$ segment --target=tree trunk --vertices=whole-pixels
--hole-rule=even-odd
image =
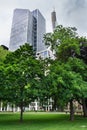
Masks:
[[[57,107],[57,97],[55,95],[53,99],[54,103],[53,101],[52,111],[56,111]]]
[[[20,99],[21,97],[20,108],[21,112],[20,113],[20,122],[24,121],[23,120],[23,94],[24,86],[21,86],[20,89]]]
[[[24,121],[23,120],[23,103],[21,103],[20,108],[21,112],[20,110],[20,122]]]
[[[12,113],[13,111],[13,103],[11,107],[12,107]]]
[[[84,116],[85,117],[87,117],[87,101],[86,103],[87,99],[82,99],[83,110]]]
[[[73,104],[73,100],[71,98],[70,103],[70,120],[73,121],[74,119],[74,109]]]

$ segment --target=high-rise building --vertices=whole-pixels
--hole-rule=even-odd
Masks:
[[[46,31],[45,30],[46,25],[45,24],[45,20],[44,18],[38,9],[37,9],[33,11],[32,12],[27,9],[15,9],[14,11],[12,24],[11,33],[10,39],[9,50],[14,51],[19,48],[19,47],[25,43],[28,43],[33,46],[33,49],[37,52],[45,49],[45,44],[43,42],[43,37]]]
[[[37,48],[37,52],[40,51],[45,50],[43,49],[47,49],[46,48],[43,41],[43,37],[46,32],[46,25],[44,17],[42,15],[38,9],[37,9],[33,11],[32,10],[32,14],[36,20],[36,25],[37,23],[36,27],[37,27],[36,31],[37,45],[36,43],[37,47],[35,48]],[[35,30],[34,28],[33,30]],[[35,22],[34,21],[34,23],[35,23]],[[33,41],[33,43],[34,43],[34,42]]]
[[[54,30],[57,24],[56,13],[54,9],[53,12],[51,14],[52,26],[53,31]]]

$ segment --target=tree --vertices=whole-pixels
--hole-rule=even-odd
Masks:
[[[4,61],[7,55],[8,53],[9,55],[9,51],[2,48],[4,47],[0,46],[0,102],[4,101],[5,99],[6,101],[5,92],[6,94],[5,88],[6,84],[5,83],[5,72]]]
[[[76,60],[71,58],[66,64],[58,61],[55,62],[55,64],[51,65],[50,70],[48,77],[50,80],[49,79],[50,83],[50,88],[51,96],[54,97],[56,96],[56,102],[59,106],[64,107],[69,101],[70,103],[70,120],[73,120],[74,118],[74,110],[73,101],[76,100],[78,101],[80,99],[84,96],[84,92],[87,92],[86,84],[87,84],[82,78],[83,77],[79,74],[81,73],[77,73],[73,71],[70,65],[70,61],[71,59],[76,61]]]
[[[58,96],[57,101],[63,104],[64,106],[64,102],[70,101],[70,118],[72,121],[74,117],[73,106],[73,101],[74,99],[78,100],[83,98],[82,97],[86,96],[86,94],[85,92],[84,94],[84,89],[86,93],[87,92],[86,86],[87,82],[85,79],[84,81],[83,75],[80,75],[86,70],[86,66],[81,59],[82,58],[78,59],[81,52],[81,44],[82,39],[77,35],[76,30],[75,28],[68,27],[64,27],[61,25],[59,25],[54,31],[53,33],[49,33],[44,36],[46,45],[50,45],[52,50],[56,51],[55,52],[55,56],[56,58],[51,66],[52,66],[50,70],[50,74],[51,78],[50,82],[52,86],[52,90],[51,91],[57,98]],[[74,62],[75,64],[76,62],[76,66],[74,66]],[[81,70],[79,69],[82,68]],[[79,72],[76,71],[78,70]],[[61,97],[62,94],[62,99]],[[58,99],[59,97],[59,101]],[[78,58],[75,58],[76,57]],[[73,68],[74,67],[74,70]]]
[[[23,119],[23,108],[27,105],[38,96],[38,92],[36,88],[37,88],[38,79],[40,79],[42,77],[43,71],[41,66],[39,60],[37,60],[31,46],[28,45],[30,44],[26,44],[22,46],[19,49],[14,52],[10,53],[7,57],[5,61],[6,67],[7,78],[6,82],[8,87],[7,86],[8,96],[9,101],[13,101],[14,99],[14,103],[18,106],[20,107],[21,112],[20,117],[20,121],[24,120]]]
[[[79,37],[80,47],[80,54],[78,55],[76,55],[76,57],[82,60],[83,60],[83,61],[86,65],[84,66],[87,66],[87,39],[85,37],[81,37],[80,39]],[[84,98],[82,98],[82,103],[83,107],[84,117],[87,117],[87,99],[86,95],[87,95],[86,93]],[[84,81],[86,81],[87,83],[87,67],[84,68],[86,68],[83,73],[82,71],[81,74],[83,77]],[[80,71],[80,70],[79,69],[79,71]]]

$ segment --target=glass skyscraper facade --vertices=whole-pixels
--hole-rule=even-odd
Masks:
[[[32,12],[27,9],[15,9],[14,12],[12,24],[10,39],[9,50],[14,51],[19,48],[19,47],[25,43],[28,43],[33,46],[33,49],[37,52],[45,49],[46,48],[43,42],[43,37],[46,31],[45,19],[44,18],[38,9],[37,9],[33,11]]]
[[[44,17],[42,15],[38,9],[37,9],[33,11],[32,10],[32,15],[33,15],[37,22],[36,25],[37,23],[36,27],[37,27],[36,33],[37,41],[37,52],[41,51],[47,48],[44,46],[43,39],[43,34],[45,34],[46,30],[46,26]]]

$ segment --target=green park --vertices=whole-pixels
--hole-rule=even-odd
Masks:
[[[19,117],[19,113],[4,113],[0,114],[0,130],[86,130],[87,128],[87,118],[86,118],[79,116],[76,115],[75,117],[75,121],[71,122],[69,119],[69,114],[61,113],[54,113],[50,112],[52,113],[44,112],[42,113],[38,112],[36,113],[32,112],[28,112],[26,113],[25,111],[24,116],[24,121],[21,123],[20,124]]]
[[[30,45],[26,43],[14,52],[10,52],[10,51],[5,49],[0,45],[0,110],[1,106],[6,109],[0,111],[0,130],[86,130],[87,128],[87,41],[86,37],[82,37],[77,34],[77,29],[74,27],[63,27],[62,25],[58,25],[52,33],[48,33],[44,35],[44,42],[46,46],[50,46],[52,52],[54,52],[54,58],[49,57],[44,59],[41,57],[37,58],[34,51]],[[31,103],[35,101],[35,100],[39,101],[41,110],[31,111],[26,111],[25,108]],[[15,107],[20,109],[20,111],[6,111],[7,105],[9,103],[11,107],[15,106]],[[49,110],[45,108],[48,108],[49,99],[52,99],[52,108]]]

